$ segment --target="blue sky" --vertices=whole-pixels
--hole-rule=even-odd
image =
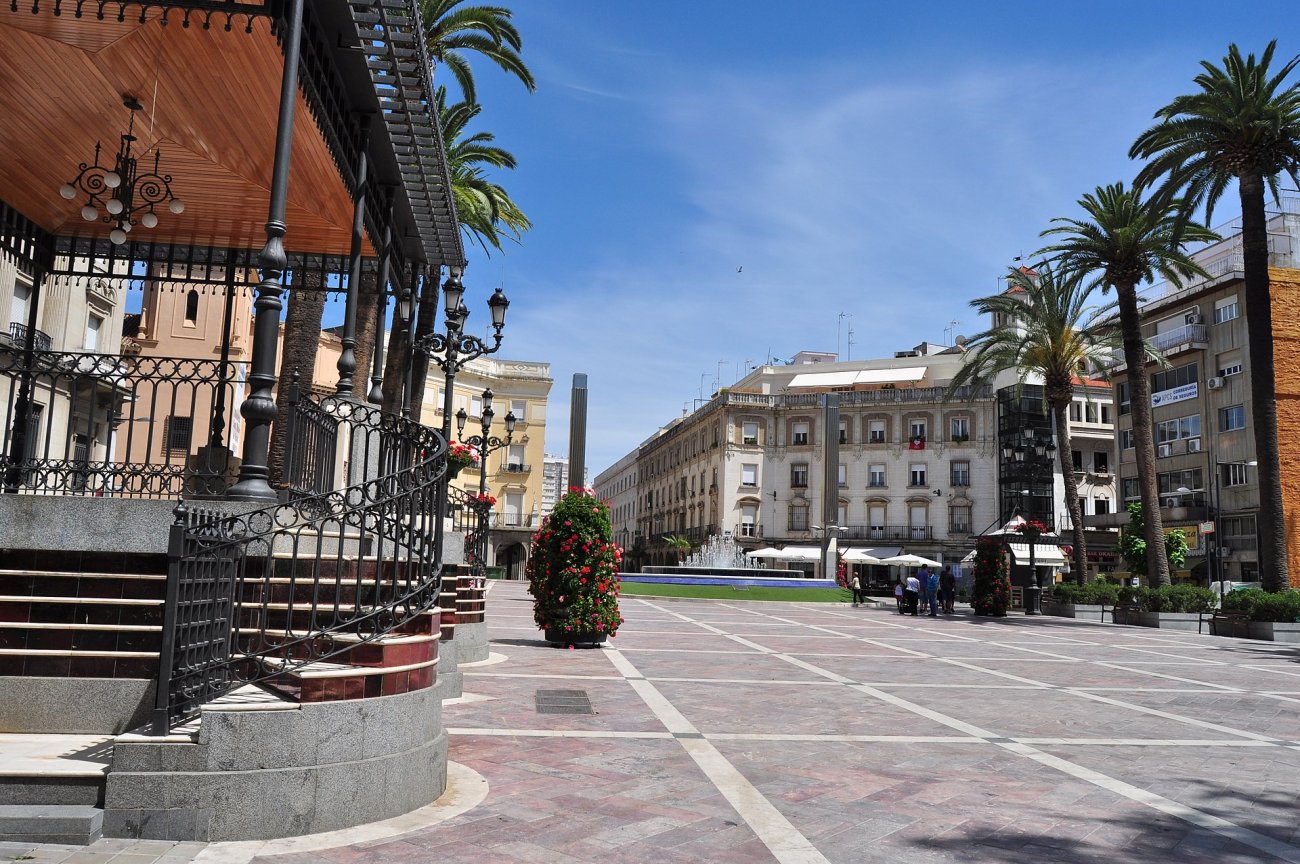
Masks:
[[[512,4],[539,92],[530,94],[494,67],[475,62],[483,112],[474,128],[492,130],[520,159],[520,168],[500,178],[536,225],[522,243],[490,258],[475,253],[466,274],[467,299],[481,326],[489,292],[501,283],[513,302],[501,356],[551,362],[554,378],[546,450],[567,453],[569,384],[574,371],[589,374],[588,465],[593,476],[720,383],[730,385],[747,365],[806,349],[834,351],[850,325],[854,332],[853,358],[885,356],[921,341],[982,329],[967,303],[994,290],[1014,256],[1039,248],[1038,234],[1054,216],[1075,215],[1077,197],[1099,184],[1131,179],[1136,169],[1126,150],[1160,105],[1189,88],[1201,58],[1219,60],[1232,40],[1255,52],[1277,36],[1281,55],[1300,53],[1292,6],[1281,3],[937,3],[835,2],[553,0]],[[1214,215],[1216,224],[1235,215],[1230,200]]]

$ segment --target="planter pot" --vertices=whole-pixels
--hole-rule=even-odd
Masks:
[[[1259,622],[1251,621],[1248,625],[1249,638],[1275,642],[1300,643],[1300,623],[1292,622]]]
[[[1096,604],[1074,604],[1072,607],[1072,613],[1071,617],[1081,620],[1103,623],[1106,619],[1105,613],[1106,607]]]
[[[461,472],[464,466],[460,464],[448,462],[447,479],[455,479]]]
[[[1119,607],[1115,607],[1112,613],[1113,623],[1124,625],[1141,626],[1142,622],[1141,617],[1144,613],[1134,610]],[[1157,626],[1153,624],[1147,626]]]
[[[605,642],[608,634],[604,632],[572,632],[547,629],[544,633],[544,637],[547,642],[566,647],[570,645],[579,646],[596,646]]]
[[[1075,618],[1075,604],[1052,600],[1043,600],[1043,607],[1044,614],[1060,617],[1071,618]]]
[[[1197,613],[1189,613],[1141,612],[1140,617],[1142,626],[1152,627],[1162,629],[1198,632],[1202,629],[1201,616]]]

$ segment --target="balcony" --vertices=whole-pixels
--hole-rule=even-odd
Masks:
[[[925,541],[934,539],[933,526],[889,526],[852,525],[843,527],[839,534],[840,540],[908,541]]]
[[[21,348],[25,346],[28,330],[25,324],[15,321],[10,323],[8,330],[8,340],[15,348]],[[34,331],[33,347],[36,352],[48,352],[52,350],[52,337],[39,329]]]
[[[504,463],[500,470],[504,473],[527,473],[531,470],[529,464],[519,463]]]
[[[533,528],[535,520],[533,514],[507,513],[493,513],[492,527],[505,528]]]

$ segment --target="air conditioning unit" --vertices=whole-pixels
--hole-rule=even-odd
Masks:
[[[1189,325],[1198,325],[1204,323],[1204,316],[1194,313],[1192,313],[1185,316],[1185,323]]]
[[[1157,445],[1157,453],[1158,457],[1167,457],[1172,455],[1173,449],[1171,444],[1166,443]]]
[[[1200,452],[1202,449],[1201,438],[1191,438],[1187,440],[1187,446],[1186,448],[1188,453]]]
[[[1207,384],[1208,389],[1214,390],[1223,388],[1225,385],[1225,379],[1222,377],[1216,376],[1208,379]]]

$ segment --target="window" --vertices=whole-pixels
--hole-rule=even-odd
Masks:
[[[1078,450],[1072,450],[1071,454],[1073,471],[1078,472],[1083,472],[1083,463],[1082,452]]]
[[[808,524],[809,507],[806,501],[794,501],[789,506],[789,531],[808,531]]]
[[[511,400],[510,407],[510,413],[513,413],[517,422],[522,423],[527,423],[527,400]]]
[[[741,508],[741,517],[740,534],[744,537],[751,537],[756,536],[757,505],[751,504],[744,504]]]
[[[436,410],[438,413],[442,413],[446,396],[446,392],[445,388],[439,388],[438,393],[436,406]]]
[[[1082,403],[1074,401],[1069,404],[1069,420],[1072,422],[1082,422],[1083,417],[1082,410]]]
[[[949,509],[949,528],[952,533],[969,533],[971,529],[971,505],[951,505]]]
[[[188,454],[191,444],[193,424],[192,417],[173,415],[167,418],[164,425],[164,451],[168,452]]]
[[[517,471],[522,471],[526,469],[525,461],[526,457],[524,444],[511,444],[508,448],[507,460],[508,468]]]
[[[927,539],[928,532],[928,506],[921,504],[913,504],[908,506],[909,514],[909,534],[911,539],[916,540]]]
[[[808,487],[808,463],[793,463],[791,466],[791,486],[797,488]]]
[[[1160,497],[1185,495],[1178,490],[1185,489],[1193,492],[1203,490],[1204,486],[1202,469],[1197,468],[1158,473],[1157,478],[1158,493]]]
[[[1099,422],[1098,409],[1098,404],[1090,402],[1085,404],[1085,422],[1095,424]]]
[[[1218,376],[1223,377],[1227,377],[1239,374],[1242,372],[1242,364],[1238,362],[1225,366],[1221,366],[1218,370]]]
[[[1110,503],[1108,499],[1100,497],[1094,500],[1094,513],[1097,515],[1102,515],[1110,513]]]
[[[844,445],[849,443],[848,428],[848,422],[843,420],[839,421],[839,428],[838,432],[839,436],[838,440],[839,444]]]
[[[1191,363],[1183,366],[1155,373],[1151,378],[1151,390],[1153,395],[1185,385],[1198,383],[1198,364]]]
[[[847,515],[847,503],[840,501],[837,508],[837,514],[838,520],[836,524],[842,526],[846,525],[848,520]]]
[[[1093,473],[1098,474],[1109,474],[1109,454],[1105,451],[1093,451]]]
[[[1220,422],[1219,427],[1221,432],[1233,431],[1245,428],[1246,421],[1244,405],[1237,405],[1221,409],[1219,413],[1220,415]]]
[[[758,465],[755,463],[742,464],[742,486],[751,487],[756,487],[758,484],[757,479]]]
[[[884,464],[873,464],[869,466],[869,475],[868,486],[880,488],[886,486],[886,468]]]
[[[1155,439],[1156,443],[1165,443],[1182,439],[1199,437],[1201,433],[1201,417],[1198,413],[1184,417],[1171,419],[1157,423]]]
[[[805,445],[809,444],[809,424],[806,422],[795,422],[792,427],[792,445]]]
[[[758,426],[757,422],[744,422],[742,425],[742,444],[747,445],[758,445]]]
[[[970,486],[970,462],[967,460],[956,460],[950,463],[950,475],[951,485],[955,487],[966,487]]]
[[[1228,463],[1220,466],[1222,472],[1221,477],[1221,482],[1224,487],[1245,485],[1248,481],[1248,466],[1244,463]]]
[[[87,319],[86,329],[84,343],[84,347],[87,352],[97,352],[99,345],[99,337],[104,318],[89,312]]]
[[[970,419],[966,417],[954,417],[950,419],[950,434],[951,440],[957,442],[968,441],[970,438]]]
[[[839,486],[843,487],[847,486],[847,466],[843,464],[837,465],[838,472],[837,481]]]
[[[922,463],[912,463],[909,467],[909,486],[914,487],[923,487],[928,485],[927,480],[926,465]]]
[[[1256,520],[1253,514],[1233,516],[1223,516],[1221,529],[1222,539],[1232,538],[1233,542],[1223,544],[1237,548],[1255,548],[1257,531],[1256,526]]]
[[[504,507],[503,514],[507,525],[523,525],[523,493],[507,493],[504,497]]]
[[[199,308],[199,295],[196,289],[190,289],[186,296],[185,317],[185,323],[189,326],[195,326],[197,320]]]
[[[1235,295],[1215,302],[1214,324],[1221,324],[1235,319],[1239,317],[1239,310],[1237,296]]]
[[[927,424],[925,420],[921,419],[914,419],[909,422],[909,439],[926,439]]]
[[[1100,404],[1100,416],[1102,424],[1110,424],[1113,422],[1112,417],[1112,406],[1108,404]]]
[[[882,504],[871,504],[868,508],[868,524],[872,529],[873,537],[878,534],[883,534],[886,516],[886,505]]]
[[[1122,481],[1122,494],[1125,501],[1139,500],[1141,496],[1140,489],[1140,484],[1138,478],[1124,478]]]
[[[881,444],[886,443],[886,425],[884,420],[873,420],[869,422],[869,443],[876,444]]]
[[[15,282],[13,298],[11,304],[11,321],[26,326],[28,318],[28,307],[31,291],[31,285],[20,279]]]
[[[1220,377],[1227,377],[1242,373],[1242,356],[1240,350],[1230,350],[1217,355],[1216,370],[1216,375]]]
[[[1119,406],[1118,413],[1121,416],[1128,415],[1131,411],[1131,400],[1130,385],[1126,382],[1122,382],[1117,385],[1117,401]]]
[[[1123,450],[1135,449],[1135,440],[1134,435],[1131,429],[1121,429],[1119,433],[1120,448]]]

